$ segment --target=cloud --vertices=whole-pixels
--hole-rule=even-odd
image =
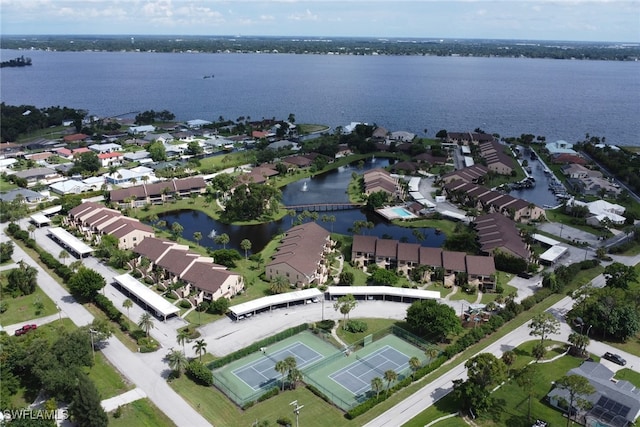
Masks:
[[[309,9],[306,9],[306,11],[302,13],[298,13],[292,14],[289,15],[288,19],[295,21],[317,21],[319,20],[319,16],[317,14],[313,14]]]

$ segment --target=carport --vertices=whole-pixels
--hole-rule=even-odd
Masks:
[[[540,261],[551,265],[556,263],[560,257],[562,257],[568,250],[568,248],[556,245],[550,248],[539,256]]]
[[[386,286],[330,286],[326,289],[330,299],[334,300],[345,295],[349,294],[353,295],[356,299],[365,300],[377,300],[403,302],[409,303],[418,300],[433,299],[440,300],[440,292],[436,291],[431,291],[416,289],[402,288]]]
[[[249,315],[253,315],[261,311],[271,310],[275,307],[281,307],[289,308],[291,304],[303,304],[310,300],[324,298],[323,293],[316,288],[312,288],[303,290],[269,296],[250,301],[230,307],[229,310],[235,320],[240,320]]]
[[[179,313],[180,309],[172,304],[161,296],[141,283],[129,274],[125,274],[114,277],[114,281],[124,290],[130,295],[135,297],[135,299],[154,312],[157,317],[161,317],[164,321],[169,316]]]
[[[72,252],[81,258],[93,252],[92,248],[62,228],[60,227],[55,227],[49,229],[50,236],[56,241],[60,244],[66,249]]]

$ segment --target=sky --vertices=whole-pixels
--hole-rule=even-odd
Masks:
[[[341,37],[460,38],[630,42],[640,43],[640,0],[507,0],[332,0],[324,1],[302,0],[0,0],[0,34],[53,34],[158,35],[219,35]]]

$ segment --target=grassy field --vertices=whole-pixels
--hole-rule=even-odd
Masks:
[[[0,272],[0,285],[3,289],[0,299],[7,305],[7,310],[0,314],[0,324],[7,326],[27,321],[33,319],[50,315],[57,313],[56,305],[38,286],[34,293],[29,295],[12,298],[5,288],[7,283],[7,277],[9,270]],[[35,304],[39,300],[43,305],[42,309],[38,309]]]
[[[102,400],[107,399],[123,393],[134,388],[133,385],[126,383],[125,381],[119,373],[106,359],[100,352],[96,352],[94,365],[92,367],[85,370],[88,374],[88,375],[95,384],[99,392]]]
[[[638,372],[628,368],[624,368],[615,373],[614,379],[615,378],[620,380],[624,380],[628,381],[634,385],[635,387],[640,388],[640,372]]]
[[[121,415],[117,418],[113,417],[113,412],[109,414],[109,426],[116,427],[171,427],[176,425],[165,415],[148,399],[141,399],[121,407]]]
[[[342,340],[348,344],[352,344],[362,339],[366,336],[378,331],[385,329],[399,322],[392,319],[386,319],[370,318],[368,319],[358,319],[366,322],[368,326],[367,331],[358,333],[353,333],[342,329],[342,320],[340,320],[339,325],[337,329],[337,334]]]

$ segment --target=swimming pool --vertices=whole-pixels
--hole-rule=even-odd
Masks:
[[[393,207],[395,208],[391,208],[391,211],[398,216],[404,218],[411,217],[415,216],[412,213],[401,207]]]

